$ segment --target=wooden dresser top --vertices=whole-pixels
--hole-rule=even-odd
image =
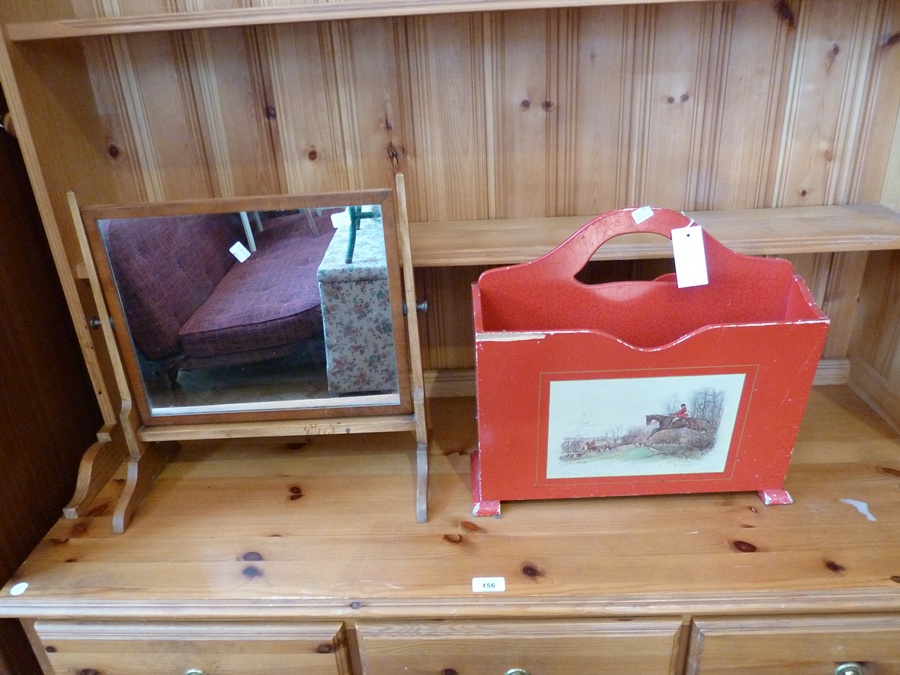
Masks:
[[[502,518],[472,517],[468,458],[476,444],[474,400],[440,398],[429,402],[433,434],[428,524],[415,523],[415,442],[411,434],[379,434],[315,438],[305,446],[289,442],[221,441],[186,444],[173,456],[124,535],[112,534],[110,519],[122,483],[121,474],[104,489],[84,519],[60,520],[2,591],[0,616],[91,618],[374,618],[628,616],[698,614],[875,611],[900,611],[900,437],[845,386],[814,387],[786,483],[796,503],[790,506],[764,506],[755,493],[741,493],[504,503]],[[472,579],[502,576],[505,592],[473,593]]]

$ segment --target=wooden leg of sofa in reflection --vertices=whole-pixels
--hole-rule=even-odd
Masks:
[[[128,454],[127,446],[121,426],[113,424],[104,426],[97,434],[98,440],[87,450],[80,463],[76,485],[72,498],[69,503],[63,510],[64,517],[72,519],[82,517],[93,499],[112,476]]]

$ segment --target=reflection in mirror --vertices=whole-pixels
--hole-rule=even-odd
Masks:
[[[117,305],[113,320],[125,322],[127,334],[116,331],[134,389],[140,389],[139,405],[144,424],[184,422],[185,416],[294,411],[292,416],[322,416],[324,409],[350,409],[352,414],[401,405],[397,355],[399,341],[396,280],[391,278],[395,261],[385,239],[385,215],[381,203],[339,202],[334,206],[265,210],[258,198],[245,204],[229,204],[243,210],[153,214],[134,209],[109,217],[96,208],[91,235],[95,260],[103,258],[108,305]]]

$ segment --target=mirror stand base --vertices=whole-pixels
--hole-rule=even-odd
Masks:
[[[116,424],[107,424],[97,432],[98,441],[89,447],[82,458],[79,467],[75,490],[70,501],[63,509],[63,516],[68,519],[76,519],[85,515],[85,511],[128,454],[128,449],[121,426]]]
[[[113,517],[113,533],[122,534],[127,528],[138,506],[155,481],[165,465],[170,453],[177,444],[173,443],[152,443],[146,445],[143,453],[139,459],[129,458],[127,470],[126,485],[118,501]]]
[[[76,485],[72,498],[63,510],[63,516],[68,519],[76,519],[92,515],[91,507],[93,501],[121,465],[123,460],[130,455],[127,440],[121,424],[107,424],[97,433],[98,439],[85,453],[80,463]],[[140,458],[129,457],[124,489],[118,499],[112,521],[113,533],[123,533],[128,526],[139,504],[165,465],[170,453],[178,444],[173,442],[141,444]]]
[[[427,508],[428,477],[429,469],[428,464],[429,460],[428,455],[428,442],[420,440],[417,444],[416,458],[417,474],[416,507],[416,515],[418,523],[426,523],[428,519]]]

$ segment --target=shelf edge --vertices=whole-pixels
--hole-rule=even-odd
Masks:
[[[593,6],[649,4],[666,4],[685,0],[424,0],[393,0],[387,3],[376,0],[354,0],[346,2],[327,2],[304,5],[259,7],[118,17],[105,17],[28,22],[13,22],[6,25],[7,36],[13,42],[19,42],[142,33],[327,21],[412,16],[469,12],[482,12],[533,9],[554,9]],[[711,2],[715,0],[688,0],[692,2]]]
[[[704,226],[716,239],[736,252],[752,255],[784,255],[804,253],[867,251],[900,249],[900,215],[880,203],[863,205],[687,212],[697,223]],[[590,220],[592,216],[494,220],[454,221],[411,224],[413,262],[416,267],[517,264],[535,259],[548,252]],[[641,239],[610,241],[594,255],[593,260],[645,259],[671,257],[671,246],[662,238],[640,234]],[[522,232],[541,228],[531,243],[522,244]],[[467,248],[459,248],[458,241],[468,242]]]

